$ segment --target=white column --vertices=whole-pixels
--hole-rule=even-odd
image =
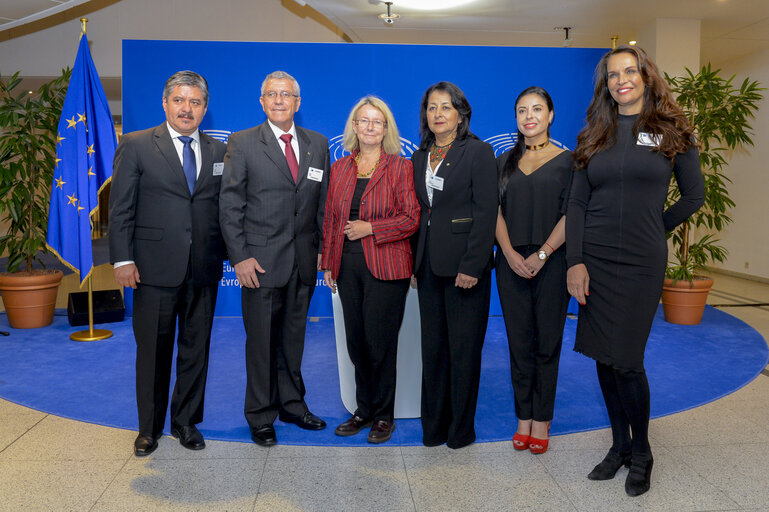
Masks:
[[[671,18],[657,18],[638,32],[638,45],[646,51],[662,72],[666,72],[672,76],[682,75],[687,67],[695,73],[700,69],[700,56],[701,22],[697,19]]]

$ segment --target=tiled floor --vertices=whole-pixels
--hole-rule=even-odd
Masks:
[[[550,451],[540,456],[514,451],[510,442],[477,444],[461,449],[386,446],[366,448],[338,448],[279,446],[266,449],[250,444],[211,441],[202,452],[189,452],[171,438],[162,438],[158,451],[143,460],[133,457],[132,446],[136,433],[63,419],[0,400],[0,511],[119,511],[123,510],[288,511],[386,510],[391,511],[473,511],[477,510],[618,511],[628,510],[695,511],[769,510],[769,375],[762,375],[738,392],[702,407],[652,421],[650,428],[655,461],[651,492],[634,499],[624,494],[624,467],[612,481],[592,482],[584,477],[603,456],[611,440],[607,430],[553,437]],[[719,275],[709,301],[715,304],[769,303],[769,285]],[[724,307],[769,338],[769,307]]]

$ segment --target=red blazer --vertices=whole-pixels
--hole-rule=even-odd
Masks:
[[[409,238],[419,227],[420,210],[415,193],[412,163],[403,157],[388,154],[382,151],[379,162],[364,190],[361,200],[359,218],[371,223],[373,234],[361,240],[367,267],[375,278],[389,280],[408,278],[412,273],[412,257]],[[343,229],[349,217],[350,205],[357,179],[357,167],[355,163],[356,152],[338,160],[331,167],[323,230],[322,269],[331,270],[333,280],[338,277],[341,262],[344,237]]]

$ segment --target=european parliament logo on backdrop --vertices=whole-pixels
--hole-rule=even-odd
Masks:
[[[48,247],[70,268],[79,274],[81,285],[93,269],[92,240],[92,216],[97,212],[99,193],[111,179],[116,139],[113,121],[103,89],[91,57],[87,37],[82,34],[57,133],[57,156],[50,202],[47,242]]]

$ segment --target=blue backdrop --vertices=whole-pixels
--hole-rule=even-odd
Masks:
[[[202,74],[209,83],[210,94],[209,107],[200,129],[225,142],[230,133],[260,124],[266,119],[259,102],[261,82],[273,70],[283,70],[294,76],[300,83],[302,102],[295,119],[298,125],[321,132],[329,138],[332,162],[342,156],[341,137],[349,111],[358,99],[372,93],[385,100],[393,110],[402,138],[404,156],[410,156],[419,143],[419,105],[424,89],[440,80],[452,81],[464,91],[473,109],[471,131],[493,145],[498,155],[513,146],[512,135],[516,133],[513,102],[520,91],[531,85],[543,86],[552,96],[556,109],[550,138],[572,150],[592,94],[594,68],[606,49],[437,46],[330,43],[273,43],[124,40],[123,45],[123,124],[125,133],[158,125],[165,119],[162,107],[162,90],[166,79],[178,70],[189,69]],[[240,316],[240,291],[232,268],[225,261],[217,308],[217,316]],[[332,316],[330,293],[319,274],[318,284],[310,308],[309,316]],[[491,314],[501,314],[497,293],[493,290]]]

